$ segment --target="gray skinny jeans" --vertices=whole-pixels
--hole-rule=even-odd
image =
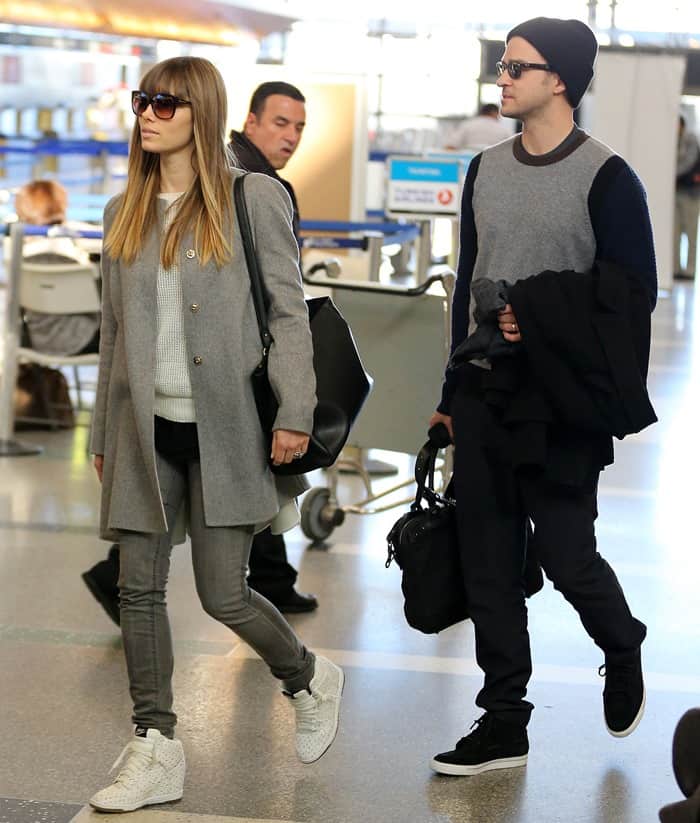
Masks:
[[[205,612],[228,627],[261,656],[275,677],[281,680],[286,691],[295,692],[308,687],[314,672],[314,654],[306,649],[282,615],[271,603],[248,587],[246,577],[253,532],[251,527],[207,527],[204,518],[200,462],[172,463],[157,455],[157,470],[168,526],[167,535],[120,530],[120,572],[121,626],[134,711],[132,719],[138,727],[158,729],[165,736],[172,737],[177,718],[172,709],[173,650],[166,604],[166,588],[170,565],[171,535],[181,502],[188,495],[193,568],[197,592]]]

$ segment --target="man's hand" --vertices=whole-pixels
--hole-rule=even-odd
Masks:
[[[304,456],[308,448],[309,440],[309,436],[302,432],[278,429],[273,431],[271,454],[271,458],[274,465],[279,465],[289,463]]]
[[[498,312],[498,321],[499,327],[503,334],[505,340],[513,343],[522,341],[522,339],[516,317],[510,304],[506,304],[505,308]]]
[[[94,455],[94,466],[96,470],[100,483],[102,483],[103,477],[103,471],[104,455]]]
[[[454,438],[452,424],[452,418],[436,411],[431,417],[429,423],[429,428],[437,424],[442,423],[446,426],[453,444],[454,442]]]

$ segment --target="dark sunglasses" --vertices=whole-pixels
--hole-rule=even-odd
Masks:
[[[534,63],[518,61],[512,61],[508,62],[498,61],[496,64],[496,73],[499,78],[506,70],[512,79],[518,79],[524,70],[529,70],[533,69],[551,72],[553,71],[552,67],[548,64],[544,63]]]
[[[168,93],[158,93],[151,95],[139,90],[134,90],[131,94],[131,103],[133,113],[138,116],[142,115],[150,105],[155,116],[160,119],[167,120],[173,118],[177,107],[181,105],[191,105],[190,101],[184,100]]]

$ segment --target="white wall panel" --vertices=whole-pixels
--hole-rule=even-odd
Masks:
[[[586,125],[590,133],[607,144],[626,159],[639,175],[647,190],[655,239],[660,288],[671,288],[673,273],[673,231],[677,125],[685,61],[683,56],[676,55],[605,52],[598,56],[594,91],[586,105]]]

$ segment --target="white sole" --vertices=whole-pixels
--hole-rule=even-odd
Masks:
[[[606,722],[606,727],[610,735],[617,738],[623,738],[633,733],[638,726],[644,714],[646,699],[646,691],[644,686],[642,703],[638,712],[632,724],[626,729],[620,732],[613,731],[608,727]]]
[[[336,738],[339,727],[340,707],[340,703],[344,689],[345,679],[344,671],[341,667],[337,666],[340,676],[340,680],[337,695],[337,709],[335,715],[333,732],[331,737],[324,749],[318,756],[310,760],[305,760],[300,758],[300,760],[305,766],[318,761],[328,750]]]
[[[148,805],[152,805],[176,801],[181,799],[184,792],[180,792],[152,797],[140,803],[120,806],[121,807],[110,807],[94,803],[93,800],[89,801],[90,805],[97,810],[103,812],[110,813],[131,812]]]
[[[470,776],[479,774],[487,771],[512,768],[524,766],[527,764],[528,755],[507,758],[502,758],[473,765],[463,765],[444,763],[435,759],[431,760],[430,767],[436,772],[441,774],[457,776]]]

